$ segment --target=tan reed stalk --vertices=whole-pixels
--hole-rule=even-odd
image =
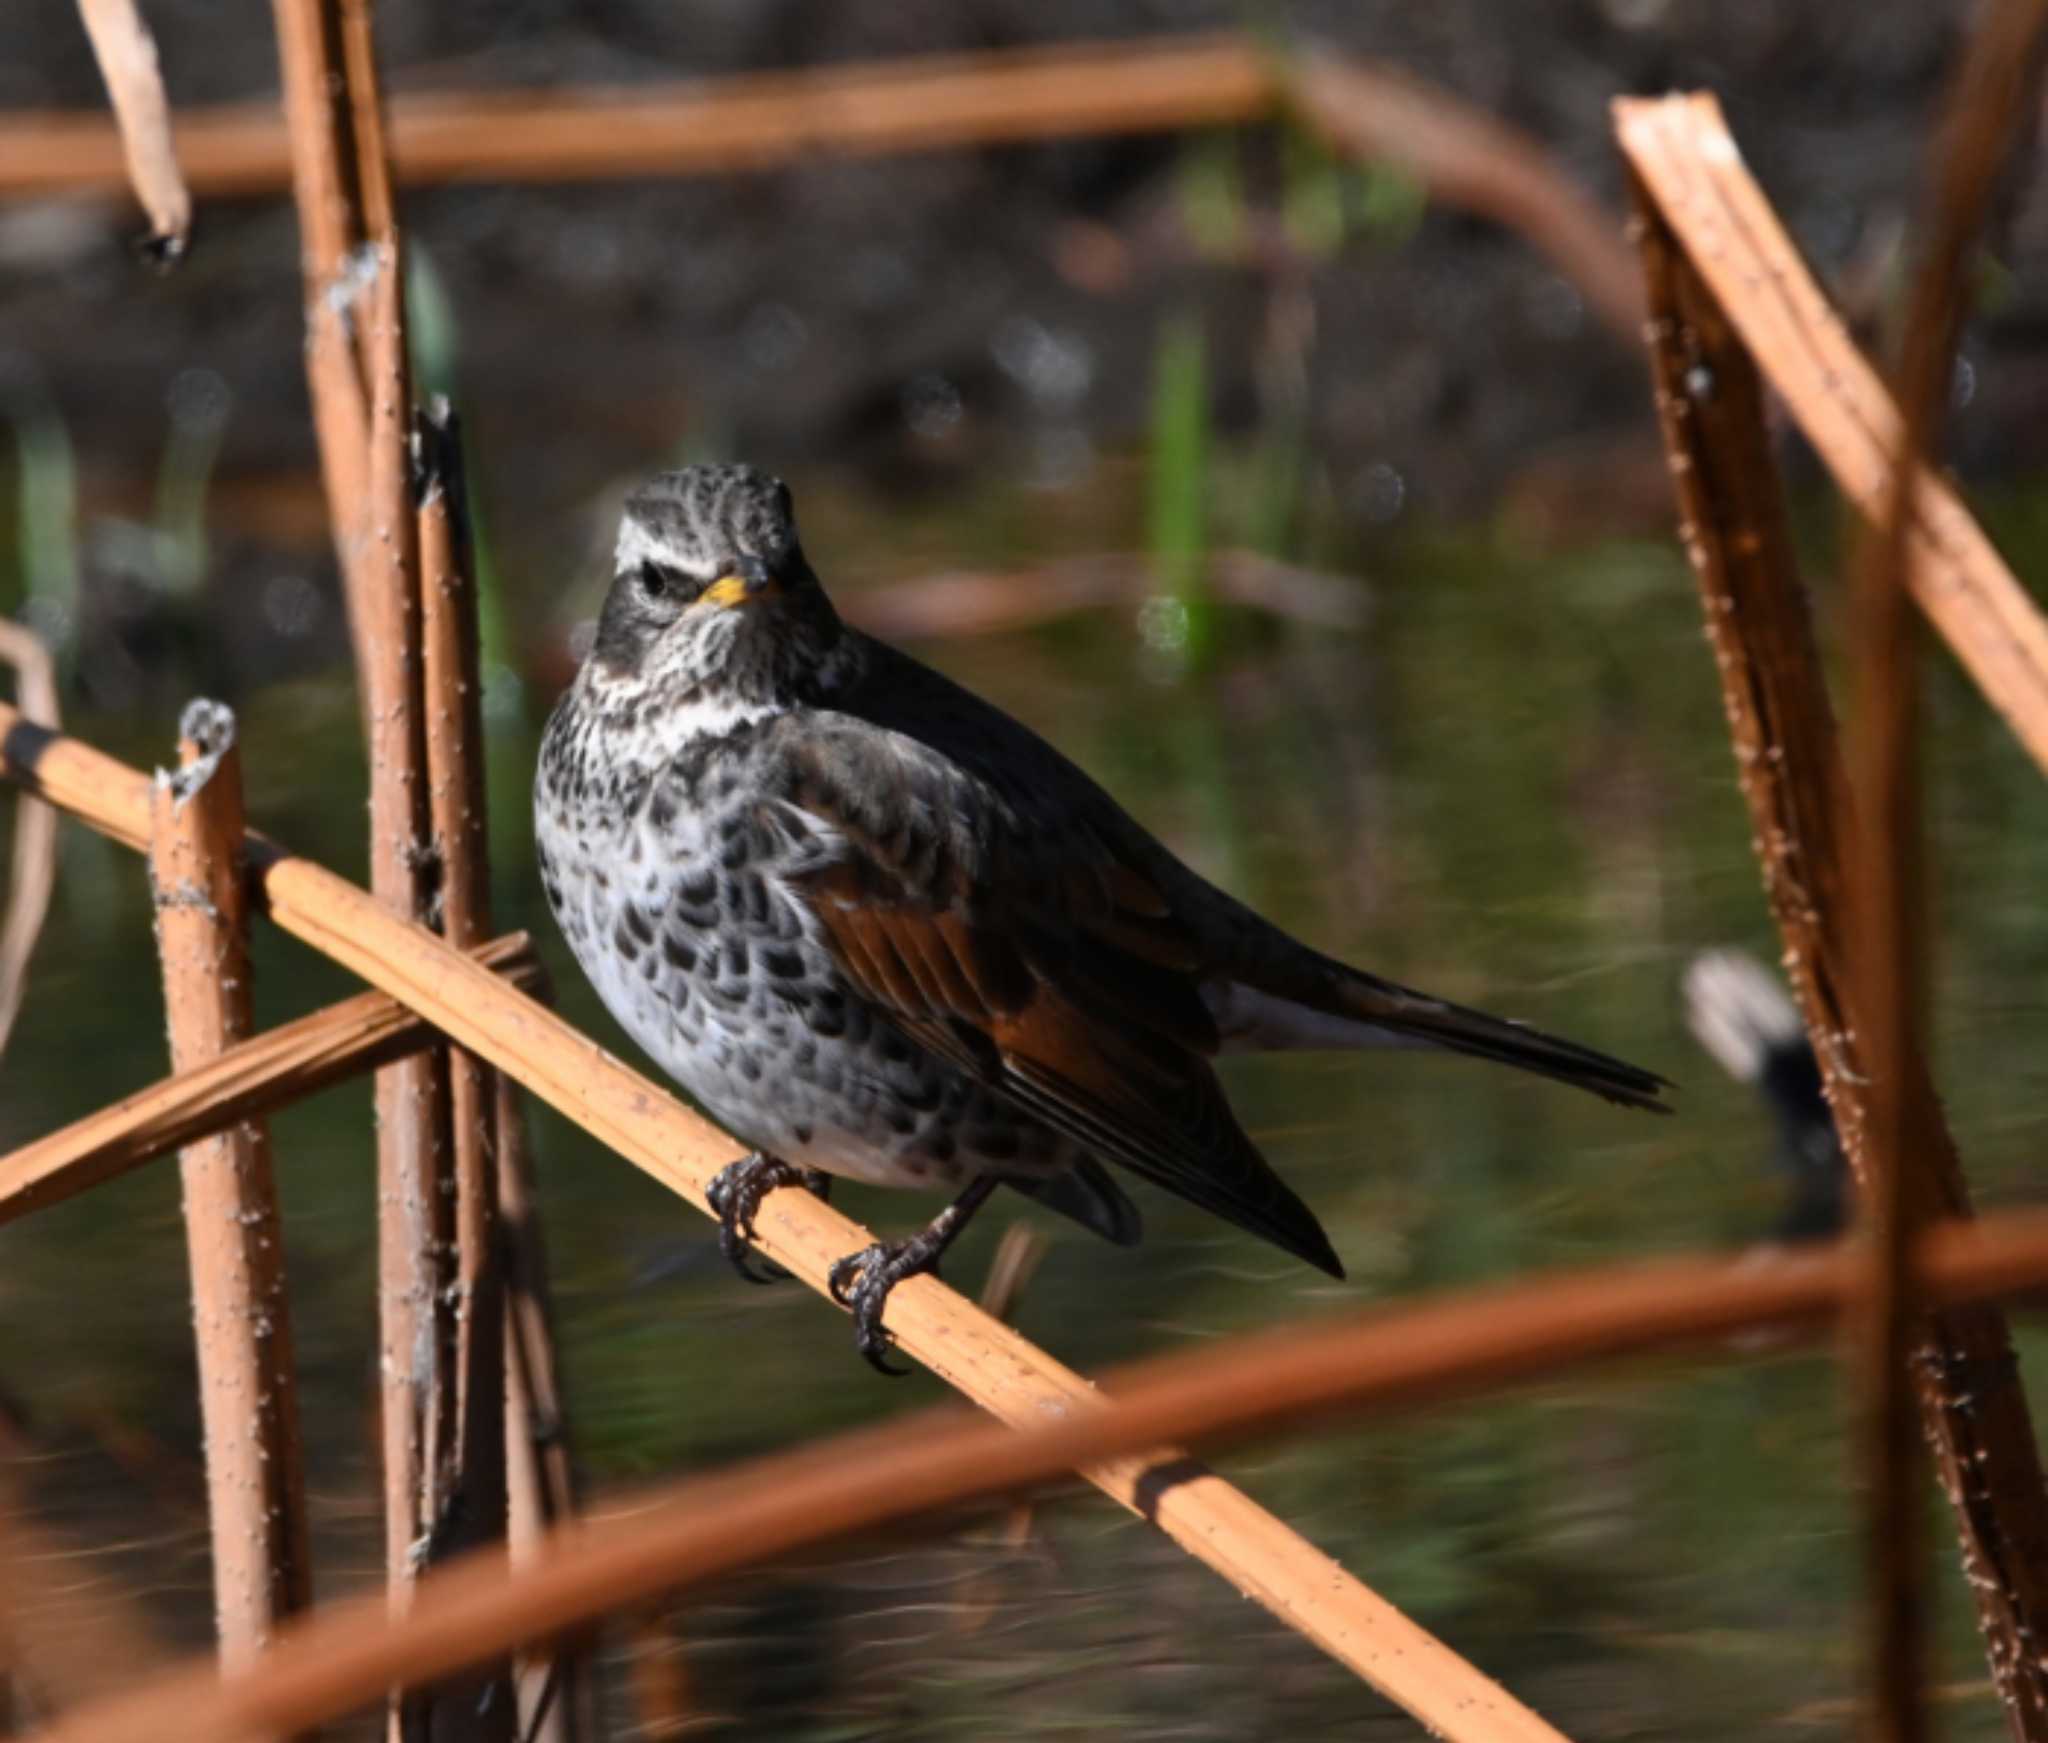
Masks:
[[[517,1082],[503,1071],[493,1073],[497,1103],[499,1220],[506,1287],[506,1429],[509,1549],[515,1566],[536,1559],[548,1530],[575,1518],[578,1503],[559,1368],[544,1241],[536,1203],[526,1119]],[[567,1642],[556,1642],[551,1652],[525,1655],[515,1665],[520,1711],[531,1743],[582,1743],[601,1734],[588,1656]],[[531,1716],[545,1703],[545,1716],[536,1731]]]
[[[738,1151],[735,1141],[419,925],[405,921],[345,880],[252,834],[249,851],[260,893],[274,922],[408,1005],[702,1211],[711,1177]],[[1156,1446],[1150,1453],[1088,1468],[1086,1477],[1395,1701],[1446,1736],[1556,1743],[1555,1729],[1269,1513],[1178,1449]],[[901,1349],[1014,1428],[1091,1416],[1104,1402],[1089,1383],[931,1277],[919,1277],[893,1291],[884,1319]],[[144,778],[78,741],[35,728],[0,704],[0,775],[67,809],[119,840],[135,842],[148,827]],[[755,1226],[763,1251],[822,1295],[832,1263],[870,1243],[870,1234],[807,1192],[784,1190],[765,1199]]]
[[[221,1685],[206,1669],[183,1671],[51,1727],[39,1743],[161,1743],[166,1715],[177,1715],[181,1735],[232,1743],[258,1728],[321,1724],[368,1702],[386,1682],[427,1679],[646,1600],[893,1522],[1019,1492],[1076,1468],[1100,1470],[1162,1443],[1267,1437],[1342,1410],[1415,1408],[1488,1393],[1588,1362],[1704,1350],[1727,1359],[1757,1347],[1737,1334],[1768,1326],[1776,1337],[1825,1334],[1860,1309],[1869,1268],[1845,1244],[1788,1255],[1768,1266],[1723,1258],[1661,1260],[1470,1289],[1424,1303],[1362,1312],[1232,1339],[1104,1376],[1108,1401],[1010,1433],[945,1407],[653,1491],[562,1537],[537,1566],[512,1571],[501,1554],[483,1554],[429,1576],[410,1619],[396,1624],[371,1603],[335,1607],[248,1677]],[[1915,1259],[1922,1300],[1948,1304],[2048,1283],[2048,1213],[2034,1210],[1930,1230]],[[1445,1708],[1438,1734],[1465,1743],[1519,1734],[1485,1702]],[[1153,1474],[1164,1495],[1177,1474],[1171,1465]]]
[[[1713,97],[1696,95],[1616,104],[1616,131],[1622,151],[1730,324],[1848,499],[1873,523],[1883,522],[1901,433],[1900,416],[1877,372],[1862,354],[1748,169]],[[2048,771],[2048,621],[1948,483],[1924,471],[1916,486],[1909,545],[1909,580],[1920,609],[2037,763]]]
[[[308,260],[309,380],[357,661],[370,771],[371,887],[392,912],[425,921],[435,900],[428,809],[417,532],[409,448],[412,408],[404,313],[402,254],[386,154],[368,0],[275,0],[294,176]],[[449,1075],[447,1049],[436,1048],[380,1068],[375,1085],[378,1160],[379,1324],[387,1590],[402,1610],[420,1568],[458,1537],[499,1532],[504,1514],[487,1493],[474,1510],[455,1507],[459,1412]],[[428,1697],[413,1696],[414,1719],[395,1701],[389,1722],[393,1737],[419,1723],[491,1739],[510,1737],[511,1702],[461,1691],[427,1714]]]
[[[1927,1335],[1912,1287],[1910,1257],[1928,1213],[1928,1198],[1909,1178],[1940,1145],[1941,1114],[1921,1062],[1926,1056],[1927,946],[1918,740],[1921,645],[1907,575],[1916,481],[1935,451],[1969,294],[1974,245],[2024,116],[2038,99],[2038,42],[2048,14],[2044,0],[2005,0],[1984,13],[1951,84],[1929,184],[1928,236],[1908,300],[1895,380],[1901,428],[1879,528],[1864,540],[1855,567],[1851,621],[1857,797],[1867,823],[1850,864],[1851,928],[1861,1051],[1867,1067],[1866,1208],[1871,1235],[1869,1300],[1857,1342],[1867,1477],[1864,1530],[1870,1584],[1865,1605],[1866,1733],[1876,1743],[1922,1743],[1930,1728],[1923,1695],[1928,1676],[1923,1495],[1925,1451],[1912,1364]],[[2015,1699],[2010,1705],[2016,1736],[2040,1734]]]
[[[1754,353],[1724,291],[1701,267],[1702,175],[1725,179],[1728,166],[1717,109],[1699,98],[1617,105],[1618,129],[1637,180],[1638,225],[1650,302],[1651,356],[1658,406],[1680,505],[1681,535],[1698,582],[1769,900],[1847,1153],[1860,1181],[1869,1184],[1870,1075],[1849,931],[1848,850],[1857,838],[1830,704],[1805,607],[1763,408],[1761,370],[1796,373],[1818,336],[1806,328]],[[1921,1409],[1956,1522],[1993,1674],[2023,1737],[2048,1736],[2048,1668],[2027,1646],[2048,1618],[2048,1495],[2004,1314],[1987,1304],[1933,1314],[1915,1357]],[[1912,1221],[1969,1215],[1969,1194],[1920,1055],[1901,1061],[1906,1093],[1929,1119],[1915,1166],[1899,1173],[1901,1189],[1918,1195]],[[1782,279],[1736,279],[1738,298],[1776,300]],[[1673,212],[1685,213],[1691,233],[1674,227]]]
[[[484,181],[547,182],[722,174],[784,168],[827,153],[865,156],[961,149],[1039,139],[1171,132],[1269,121],[1284,110],[1343,153],[1396,163],[1422,183],[1434,201],[1509,225],[1546,254],[1615,330],[1634,335],[1637,288],[1611,222],[1542,143],[1399,69],[1313,50],[1290,59],[1240,38],[1221,36],[1005,50],[617,89],[417,93],[391,104],[391,152],[397,177],[407,184]],[[50,194],[116,186],[122,173],[118,141],[100,117],[46,112],[0,118],[0,194]],[[203,195],[242,196],[273,191],[292,179],[291,151],[269,105],[231,105],[182,113],[179,151],[189,183]]]
[[[215,1057],[162,1080],[0,1157],[0,1226],[77,1195],[199,1140],[271,1113],[395,1058],[434,1045],[436,1031],[382,993],[365,993],[229,1047]],[[526,934],[517,932],[474,951],[475,958],[530,993],[538,992],[543,978]]]
[[[181,175],[173,144],[170,114],[155,42],[133,0],[79,0],[79,7],[115,113],[129,179],[151,225],[150,249],[162,261],[176,260],[187,244],[191,221],[191,199]]]
[[[245,1672],[271,1644],[279,1625],[311,1604],[311,1578],[302,1450],[280,1216],[267,1129],[251,1117],[185,1146],[181,1158],[184,1220],[190,1257],[220,1662],[226,1673]],[[176,773],[160,776],[152,792],[149,865],[164,983],[172,1064],[182,1071],[203,1066],[250,1037],[252,1022],[243,804],[233,716],[219,704],[197,702],[185,711]]]
[[[506,1155],[507,1143],[523,1144],[523,1115],[513,1091],[501,1095],[497,1074],[465,1049],[449,1053],[458,1291],[456,1490],[464,1513],[486,1521],[515,1548],[530,1547],[553,1517],[544,1453],[535,1447],[524,1361],[507,1362],[509,1339],[524,1338],[538,1346],[527,1354],[554,1382],[553,1338],[543,1296],[516,1301],[509,1291],[507,1253],[537,1228],[528,1202],[515,1184],[524,1215],[509,1225],[501,1215],[501,1179],[524,1162]],[[440,934],[458,949],[471,949],[492,930],[478,601],[467,533],[465,483],[458,425],[451,410],[441,405],[415,418],[429,815],[439,868]],[[569,1743],[581,1702],[574,1685],[578,1668],[566,1656],[517,1666],[513,1702],[519,1735],[536,1743]],[[538,1254],[528,1254],[516,1272],[523,1280],[539,1270]],[[564,1430],[557,1416],[549,1437],[560,1442]]]

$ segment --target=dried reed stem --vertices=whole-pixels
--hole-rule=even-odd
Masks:
[[[310,1605],[311,1578],[301,1441],[279,1211],[267,1131],[258,1118],[185,1146],[181,1159],[205,1448],[217,1623],[223,1671],[244,1672],[272,1642],[279,1623]],[[183,1070],[202,1066],[249,1037],[252,1028],[247,896],[242,864],[246,832],[233,715],[217,703],[195,702],[184,713],[177,774],[159,776],[153,792],[150,866],[173,1066]]]
[[[429,820],[439,866],[440,934],[458,949],[468,949],[491,932],[478,608],[468,542],[459,431],[445,404],[414,419]],[[508,1312],[498,1181],[504,1135],[500,1113],[519,1119],[518,1108],[502,1104],[494,1071],[466,1049],[448,1051],[458,1309],[455,1361],[457,1428],[449,1493],[459,1515],[475,1522],[471,1541],[513,1539],[508,1527],[508,1439],[530,1434],[507,1364]],[[531,1691],[527,1702],[510,1690],[503,1710],[520,1736],[527,1736],[547,1677],[546,1667],[522,1667],[517,1688]],[[521,1459],[519,1504],[526,1535],[548,1517],[537,1460]]]
[[[701,1210],[709,1181],[739,1147],[668,1093],[605,1054],[572,1028],[472,964],[424,928],[404,921],[347,881],[252,834],[249,855],[274,922],[405,1003]],[[1100,1489],[1142,1516],[1393,1700],[1446,1735],[1557,1743],[1554,1729],[1266,1511],[1175,1448],[1156,1449],[1084,1472]],[[893,1291],[884,1318],[900,1349],[1014,1428],[1093,1415],[1104,1403],[1095,1388],[931,1277],[919,1277]],[[134,841],[146,826],[146,784],[132,770],[78,742],[34,727],[0,704],[0,774],[71,811],[117,839]],[[806,1192],[783,1190],[766,1198],[755,1225],[762,1250],[822,1295],[832,1263],[870,1242],[869,1233]]]
[[[152,228],[152,248],[160,260],[171,261],[184,252],[191,226],[191,198],[181,176],[173,143],[170,116],[154,41],[133,0],[79,0],[79,7],[115,113],[130,181]]]
[[[1681,535],[1699,585],[1770,904],[1849,1160],[1867,1191],[1873,1178],[1868,1131],[1872,1110],[1861,986],[1852,979],[1846,847],[1857,839],[1829,701],[1808,619],[1764,416],[1758,364],[1692,245],[1668,224],[1671,206],[1647,174],[1636,181],[1638,224],[1649,297],[1652,373],[1681,511]],[[1931,1316],[1916,1350],[1920,1408],[1952,1507],[1994,1677],[2022,1736],[2039,1737],[2048,1714],[2048,1667],[2028,1645],[2048,1626],[2048,1496],[2004,1315],[1992,1306],[1965,1306]],[[1911,1223],[1969,1215],[1968,1189],[1919,1052],[1900,1059],[1893,1079],[1915,1117],[1917,1163],[1896,1173]],[[1656,161],[1665,187],[1691,155],[1692,122],[1719,119],[1700,98],[1617,105],[1619,129],[1633,168]],[[1775,295],[1776,280],[1764,280],[1738,295]]]
[[[1622,150],[1740,338],[1848,498],[1873,522],[1882,524],[1899,446],[1900,418],[1879,377],[1855,344],[1746,167],[1715,100],[1696,95],[1617,104],[1616,127]],[[1919,607],[2039,765],[2048,770],[2048,622],[1949,485],[1924,471],[1916,487],[1909,547],[1911,586]]]
[[[1238,37],[1194,37],[1133,44],[1080,44],[732,77],[677,85],[574,91],[471,91],[403,96],[391,105],[391,155],[397,176],[409,184],[486,180],[540,182],[717,174],[785,168],[826,152],[860,156],[969,148],[1040,139],[1164,132],[1262,122],[1287,109],[1342,153],[1400,164],[1438,201],[1517,229],[1550,258],[1613,329],[1634,334],[1640,298],[1613,223],[1539,142],[1403,71],[1314,49],[1290,62]],[[45,112],[0,123],[0,195],[68,192],[106,186],[120,175],[117,145],[99,119]],[[181,151],[191,183],[205,193],[242,196],[283,187],[290,171],[286,143],[267,105],[188,110],[180,120]]]
[[[372,0],[336,0],[339,13],[337,32],[343,66],[342,87],[347,103],[346,136],[353,147],[360,233],[373,245],[397,247],[398,233],[379,73],[375,51]]]
[[[229,1047],[217,1056],[162,1080],[0,1158],[0,1226],[126,1174],[178,1148],[278,1110],[407,1053],[432,1045],[438,1037],[428,1024],[380,992],[361,995]],[[538,992],[543,977],[526,934],[517,932],[474,951],[475,958],[529,992]]]
[[[1866,1732],[1878,1743],[1920,1743],[1930,1732],[1921,1691],[1928,1679],[1922,1490],[1925,1455],[1910,1360],[1923,1334],[1908,1265],[1926,1213],[1926,1196],[1907,1185],[1942,1120],[1924,1071],[1927,964],[1918,734],[1921,645],[1906,574],[1916,481],[1935,450],[1969,292],[1966,275],[1999,175],[2038,87],[2038,39],[2048,16],[2043,0],[2004,0],[1973,34],[1949,93],[1931,192],[1930,236],[1908,301],[1896,381],[1901,430],[1881,523],[1858,555],[1852,613],[1858,798],[1868,821],[1850,877],[1861,1047],[1869,1075],[1866,1145],[1872,1276],[1860,1344],[1868,1473],[1864,1535],[1870,1572],[1865,1644],[1869,1693]]]
[[[375,895],[398,916],[424,921],[432,906],[416,520],[410,466],[411,388],[405,331],[401,249],[386,155],[368,0],[276,0],[294,178],[306,248],[310,383],[361,686],[370,776],[371,880]],[[380,1363],[388,1593],[402,1609],[421,1566],[451,1543],[495,1534],[502,1528],[501,1482],[484,1473],[485,1493],[470,1512],[453,1507],[458,1466],[457,1305],[454,1289],[448,1057],[438,1048],[379,1069],[377,1081]],[[509,1737],[510,1701],[464,1698],[447,1702],[448,1721],[466,1736]],[[394,1737],[408,1725],[395,1705],[389,1722]]]
[[[496,1072],[499,1219],[506,1288],[506,1431],[509,1553],[515,1566],[536,1560],[548,1531],[575,1518],[578,1502],[559,1370],[545,1249],[534,1191],[525,1113],[516,1081],[506,1073]],[[529,1654],[515,1664],[519,1710],[529,1743],[574,1743],[601,1735],[587,1657],[570,1643],[557,1641],[551,1653]],[[548,1710],[537,1728],[533,1716],[545,1701]]]
[[[320,0],[272,0],[278,38],[285,126],[279,128],[275,106],[266,102],[246,112],[250,120],[259,115],[272,141],[273,186],[292,185],[300,224],[303,274],[310,304],[336,284],[358,236],[354,218],[354,168],[348,133],[345,87],[340,75],[333,11]]]
[[[551,181],[713,174],[784,167],[824,152],[872,156],[1095,134],[1143,133],[1256,122],[1272,114],[1275,86],[1263,56],[1241,38],[1225,37],[1007,50],[616,89],[470,92],[402,96],[390,105],[391,157],[398,178],[409,185],[478,180]],[[241,195],[274,191],[303,176],[268,104],[194,108],[180,115],[181,152],[189,182],[202,193]],[[42,111],[0,133],[0,194],[77,192],[121,184],[120,144],[101,117]],[[286,41],[287,69],[311,54]],[[287,107],[297,128],[295,88],[287,86]]]
[[[338,562],[344,573],[360,560],[361,529],[357,507],[367,500],[370,412],[356,337],[362,286],[355,274],[344,272],[331,280],[309,281],[307,312],[307,369],[316,437]],[[349,626],[357,671],[367,669],[367,628],[351,612]],[[364,729],[367,740],[371,727],[364,696]]]
[[[1058,1480],[1066,1470],[1116,1465],[1161,1442],[1246,1439],[1370,1406],[1377,1415],[1490,1393],[1580,1364],[1695,1350],[1731,1358],[1756,1347],[1736,1334],[1767,1325],[1778,1335],[1822,1335],[1858,1308],[1868,1269],[1846,1245],[1805,1251],[1764,1266],[1715,1258],[1635,1264],[1464,1291],[1442,1299],[1240,1337],[1105,1376],[1110,1403],[1065,1414],[1048,1413],[1014,1435],[945,1407],[655,1491],[557,1541],[540,1566],[517,1573],[491,1553],[429,1576],[410,1619],[396,1626],[371,1603],[337,1606],[238,1683],[187,1670],[71,1718],[45,1733],[45,1743],[158,1743],[165,1712],[176,1712],[194,1735],[226,1743],[262,1728],[323,1723],[361,1705],[387,1682],[425,1679],[638,1603],[839,1538]],[[2048,1213],[2031,1211],[1929,1231],[1914,1266],[1924,1300],[1954,1302],[2048,1283]],[[1446,1714],[1441,1735],[1474,1740],[1515,1734],[1482,1706]],[[1152,1470],[1153,1493],[1169,1499],[1178,1473],[1171,1466]]]
[[[471,950],[491,933],[476,598],[461,529],[461,459],[452,412],[415,418],[428,813],[439,880],[440,934],[457,949]],[[496,1259],[498,1208],[495,1178],[497,1106],[492,1074],[474,1055],[456,1049],[450,1061],[460,1314],[458,1377],[458,1458],[466,1506],[495,1515],[505,1507],[502,1432],[503,1350],[502,1284]],[[487,1435],[469,1420],[479,1389],[492,1397]]]
[[[375,1080],[378,1153],[380,1368],[383,1391],[387,1574],[393,1600],[403,1602],[444,1518],[454,1441],[454,1322],[450,1289],[449,1119],[445,1052],[385,1066]],[[367,661],[360,672],[370,733],[371,890],[390,911],[420,921],[430,913],[432,855],[427,815],[415,522],[407,447],[409,397],[397,252],[379,245],[366,336],[371,388],[371,432],[366,503],[359,507],[358,560],[345,572],[351,615],[358,620]]]

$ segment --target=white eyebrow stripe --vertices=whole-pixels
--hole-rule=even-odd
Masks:
[[[711,578],[698,565],[682,560],[682,554],[673,543],[662,539],[634,516],[628,515],[621,520],[615,553],[614,572],[623,574],[645,562],[652,560],[671,568],[679,569],[699,580]]]

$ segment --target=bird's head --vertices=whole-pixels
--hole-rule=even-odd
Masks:
[[[746,702],[781,703],[813,687],[834,663],[844,631],[800,547],[789,490],[781,480],[743,465],[693,466],[655,476],[627,496],[620,525],[613,578],[599,617],[591,658],[595,675],[613,681],[687,690],[710,685]]]

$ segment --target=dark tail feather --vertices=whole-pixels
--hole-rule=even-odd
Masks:
[[[1574,1086],[1618,1104],[1660,1113],[1672,1112],[1660,1097],[1670,1083],[1660,1076],[1584,1046],[1512,1021],[1460,1006],[1346,968],[1332,990],[1330,1011],[1446,1050],[1492,1060]]]
[[[1098,1162],[1086,1157],[1059,1175],[1039,1178],[1008,1177],[1008,1184],[1052,1210],[1070,1218],[1117,1246],[1137,1247],[1142,1235],[1141,1213]]]

